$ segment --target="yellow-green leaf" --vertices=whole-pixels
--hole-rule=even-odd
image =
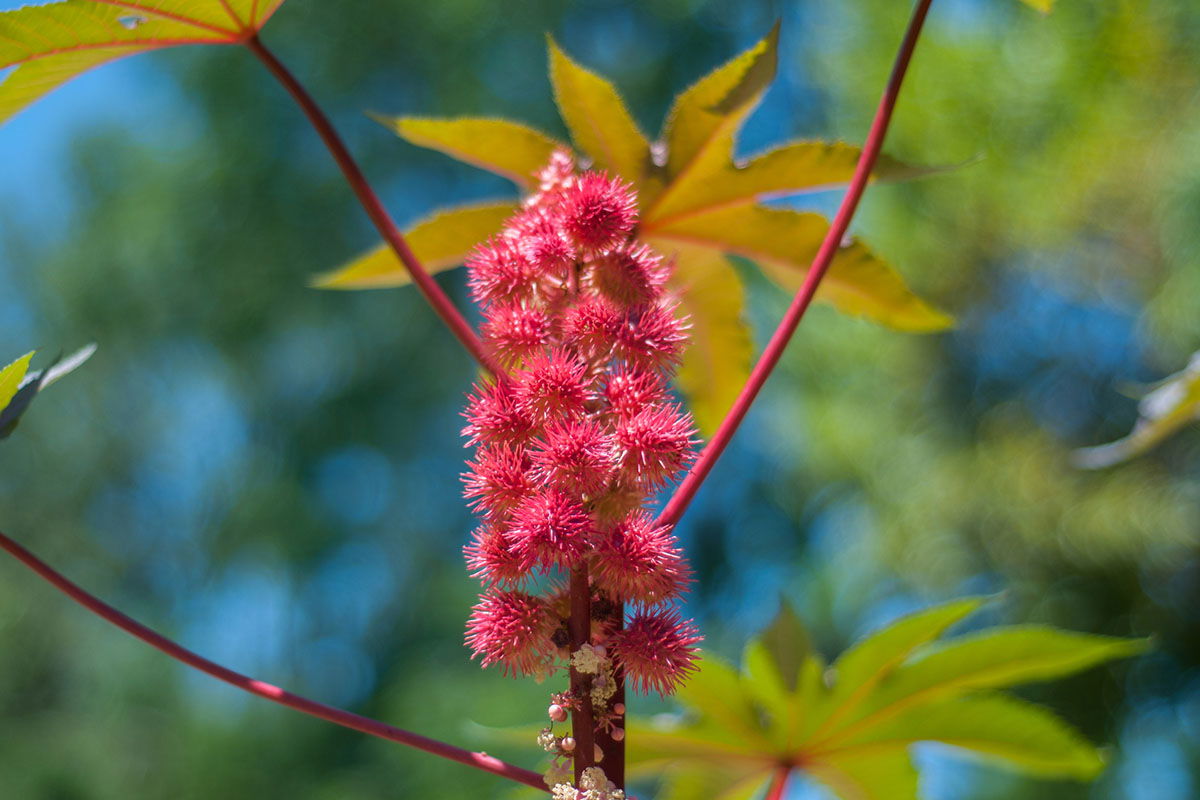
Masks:
[[[1077,450],[1073,457],[1078,466],[1094,469],[1112,466],[1149,450],[1184,427],[1200,420],[1200,353],[1196,353],[1184,370],[1166,379],[1144,396],[1139,404],[1139,418],[1131,433],[1122,439],[1104,445]]]
[[[746,302],[744,287],[733,266],[719,253],[704,249],[672,246],[661,250],[666,255],[677,256],[673,284],[680,294],[682,312],[690,318],[691,340],[684,354],[676,379],[702,435],[710,437],[733,403],[749,376],[753,352],[751,332],[743,316]]]
[[[836,793],[841,800],[916,800],[918,796],[918,775],[904,746],[896,746],[889,748],[879,748],[863,753],[832,753],[810,761],[807,768],[810,773]]]
[[[77,0],[59,2],[0,12],[0,68],[17,67],[0,86],[0,124],[37,99],[82,72],[117,58],[159,48],[190,44],[228,44],[241,42],[261,28],[283,0],[148,0],[127,4]]]
[[[656,800],[752,800],[772,774],[771,766],[756,766],[749,765],[740,768],[726,767],[689,768],[670,771]]]
[[[769,750],[771,744],[759,724],[759,718],[751,700],[742,687],[737,671],[706,653],[699,663],[700,671],[691,677],[676,694],[679,700],[719,724],[732,735],[739,738],[748,745]]]
[[[684,219],[652,231],[652,240],[677,246],[686,245],[705,247],[745,257],[753,261],[771,278],[790,293],[799,287],[828,229],[826,221],[819,214],[759,206],[740,206]],[[840,250],[816,295],[846,313],[864,316],[875,322],[905,331],[924,332],[941,330],[953,324],[952,318],[929,305],[910,290],[898,273],[859,243]]]
[[[1042,12],[1047,14],[1051,12],[1055,4],[1055,0],[1021,0],[1026,4]]]
[[[1059,718],[1041,707],[1006,695],[987,693],[922,705],[842,745],[847,753],[859,750],[872,752],[880,745],[906,745],[919,742],[934,741],[969,750],[975,753],[1004,761],[1029,774],[1089,780],[1102,772],[1104,761],[1099,751]]]
[[[30,352],[7,365],[0,372],[0,410],[4,409],[9,403],[17,392],[26,373],[34,352]]]
[[[759,100],[775,76],[779,28],[777,23],[769,34],[753,47],[712,72],[678,96],[664,126],[663,139],[667,145],[667,185],[646,211],[645,218],[649,220],[670,214],[688,202],[688,197],[704,183],[704,176],[713,174],[733,159],[736,131]]]
[[[513,203],[495,203],[475,206],[467,206],[438,212],[405,231],[406,239],[416,256],[431,274],[459,266],[475,245],[498,232],[507,218],[516,210]],[[369,289],[401,286],[411,282],[408,272],[388,244],[384,244],[336,270],[316,277],[312,285],[318,288],[337,289]]]
[[[577,147],[591,158],[596,168],[612,172],[639,186],[651,164],[649,143],[632,118],[616,89],[609,81],[582,67],[565,54],[552,39],[548,39],[550,74],[556,103]]]
[[[658,226],[666,226],[675,221],[734,206],[750,204],[758,200],[782,197],[832,188],[850,181],[862,149],[839,142],[796,141],[779,147],[754,157],[741,166],[729,158],[710,164],[690,190],[653,209],[643,226],[651,230]],[[915,167],[882,155],[872,171],[875,180],[894,180],[918,177],[936,172],[937,168]]]
[[[548,163],[551,153],[565,146],[539,131],[522,124],[501,119],[481,118],[440,119],[408,117],[371,116],[412,144],[440,151],[460,161],[476,166],[507,178],[526,190],[534,185],[534,174]]]

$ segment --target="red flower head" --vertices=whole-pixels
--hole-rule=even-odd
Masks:
[[[616,633],[612,641],[612,648],[634,686],[645,695],[654,690],[664,696],[671,694],[686,678],[688,674],[696,670],[697,645],[702,639],[692,620],[683,620],[675,609],[642,612],[630,619],[623,630]]]
[[[634,416],[645,408],[662,403],[667,398],[667,390],[661,377],[656,373],[622,367],[610,375],[603,390],[603,396],[612,411],[616,416],[628,419]]]
[[[616,334],[614,353],[632,366],[650,369],[671,369],[678,363],[687,341],[686,323],[675,316],[671,306],[644,306],[627,313]]]
[[[576,259],[576,250],[556,215],[543,208],[533,207],[521,212],[511,223],[506,235],[537,271],[543,281],[561,279],[568,267],[572,267]]]
[[[475,386],[475,392],[469,399],[464,415],[468,423],[461,433],[468,439],[468,446],[483,443],[521,443],[527,440],[533,431],[533,423],[528,413],[519,407],[512,383],[506,381],[491,385]]]
[[[531,675],[543,673],[556,649],[551,637],[556,625],[544,602],[536,597],[516,591],[486,592],[474,608],[467,627],[466,643],[486,668],[499,662],[507,673]]]
[[[577,415],[583,413],[585,405],[591,398],[590,381],[587,374],[587,365],[583,360],[563,350],[555,350],[531,359],[516,388],[516,397],[520,408],[526,411],[537,424],[542,425],[556,417]]]
[[[512,241],[504,237],[498,237],[476,248],[466,262],[468,273],[468,283],[475,301],[485,307],[497,302],[530,300],[539,277],[535,267]]]
[[[633,513],[615,527],[596,551],[593,562],[597,584],[614,597],[649,605],[656,604],[677,596],[686,588],[690,574],[669,527],[655,526],[650,516],[641,510]]]
[[[550,321],[545,312],[516,302],[509,302],[498,306],[491,311],[481,327],[481,331],[485,344],[505,367],[514,367],[538,351],[547,343],[550,332]]]
[[[592,252],[607,250],[620,244],[630,235],[637,220],[636,194],[630,186],[600,173],[590,172],[580,176],[562,191],[562,217],[564,230],[581,249]]]
[[[592,527],[591,518],[580,502],[559,489],[550,488],[529,496],[514,510],[509,534],[513,550],[522,560],[527,569],[539,566],[546,571],[554,567],[570,567],[579,561],[587,551]]]
[[[563,315],[563,338],[591,360],[603,363],[612,352],[623,323],[622,315],[615,305],[600,297],[589,297],[582,300],[576,305],[566,310]]]

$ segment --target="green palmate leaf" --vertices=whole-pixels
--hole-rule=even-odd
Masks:
[[[891,748],[877,748],[869,752],[841,752],[815,758],[808,762],[806,770],[845,800],[916,800],[918,796],[918,774],[904,746],[898,745]]]
[[[413,251],[430,272],[440,272],[461,264],[474,246],[497,232],[517,207],[512,202],[460,207],[439,212],[415,225],[404,234]],[[371,289],[401,286],[411,282],[408,272],[389,245],[381,245],[348,264],[314,279],[313,286],[331,289]]]
[[[649,143],[632,118],[619,94],[610,82],[580,66],[564,53],[552,39],[548,39],[550,72],[556,103],[577,147],[591,158],[596,168],[612,172],[638,186],[651,166]]]
[[[753,800],[770,777],[769,767],[747,767],[741,768],[719,768],[676,770],[669,773],[661,791],[655,796],[657,800]]]
[[[1088,780],[1099,774],[1105,764],[1100,752],[1060,719],[1039,706],[1002,694],[986,693],[921,705],[880,726],[842,743],[842,752],[873,752],[881,745],[902,746],[922,741],[934,741],[966,749],[978,754],[1004,761],[1026,773],[1051,777],[1063,777]]]
[[[26,373],[34,352],[30,352],[4,367],[0,374],[0,410],[8,406],[13,397],[17,392]]]
[[[743,317],[746,301],[744,288],[734,269],[721,254],[696,248],[679,248],[673,253],[677,255],[674,285],[680,293],[681,311],[691,319],[691,340],[677,374],[678,386],[687,399],[690,410],[702,435],[710,436],[733,404],[750,373],[753,349],[749,326]]]
[[[84,71],[120,57],[159,48],[189,44],[227,44],[241,42],[261,28],[283,0],[142,0],[127,3],[116,0],[66,0],[45,5],[28,6],[0,13],[0,68],[17,67],[0,86],[0,123],[40,97]]]
[[[1053,9],[1056,0],[1021,0],[1026,4],[1044,13],[1049,13]]]
[[[781,598],[780,609],[772,623],[757,638],[777,667],[784,687],[788,692],[794,692],[800,680],[802,666],[811,655],[811,643],[809,635],[802,622],[786,598]]]
[[[1132,432],[1122,439],[1105,445],[1077,450],[1074,455],[1075,463],[1080,466],[1095,469],[1114,465],[1147,451],[1186,426],[1200,420],[1200,353],[1196,353],[1184,370],[1166,379],[1144,396],[1139,404],[1139,418]]]
[[[753,261],[786,290],[793,291],[799,287],[828,229],[826,221],[818,214],[758,206],[739,206],[683,219],[645,233],[648,240],[665,250],[682,245],[705,247],[745,257]],[[860,244],[854,244],[839,251],[819,291],[818,297],[829,302],[845,313],[859,315],[895,328],[917,332],[943,330],[953,323],[952,318],[928,305],[908,288],[899,274]]]
[[[565,147],[561,143],[525,125],[500,119],[476,118],[440,119],[405,117],[371,116],[412,144],[440,151],[458,160],[506,177],[522,188],[529,189],[534,185],[534,174],[545,166],[554,150]]]
[[[779,27],[777,23],[770,33],[752,48],[709,74],[679,96],[667,118],[663,134],[667,147],[667,185],[646,210],[645,218],[648,222],[671,213],[688,202],[688,197],[702,186],[706,180],[732,161],[737,130],[758,102],[776,73]]]
[[[1042,708],[987,690],[1070,674],[1095,664],[1140,652],[1145,642],[1071,633],[1037,626],[1007,627],[937,643],[937,637],[980,606],[982,599],[969,598],[912,614],[862,640],[839,658],[828,676],[816,654],[802,652],[807,638],[785,610],[765,634],[747,644],[740,678],[720,662],[705,658],[697,692],[687,686],[678,697],[691,713],[686,723],[650,728],[647,753],[638,739],[646,724],[631,723],[630,750],[643,768],[669,769],[680,781],[689,767],[707,775],[713,796],[731,787],[716,782],[727,768],[761,782],[782,763],[799,765],[842,797],[863,800],[916,798],[918,777],[908,757],[908,747],[919,742],[939,742],[1002,761],[1019,770],[1036,775],[1082,779],[1094,777],[1103,766],[1099,752],[1068,725]],[[798,678],[789,685],[784,676],[798,673]]]

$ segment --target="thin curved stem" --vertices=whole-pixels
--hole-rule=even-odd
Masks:
[[[4,534],[0,532],[0,546],[52,585],[90,611],[178,661],[242,690],[309,715],[370,735],[402,744],[542,790],[547,789],[540,774],[507,763],[483,753],[473,752],[389,725],[385,723],[308,699],[267,683],[250,678],[209,660],[179,645],[129,617],[79,587]]]
[[[769,788],[764,800],[781,800],[784,796],[788,782],[792,773],[792,766],[788,765],[782,765],[778,770]]]
[[[881,149],[904,78],[932,0],[918,0],[852,178],[840,207],[807,273],[803,283],[763,352],[729,413],[658,517],[658,524],[673,525],[677,523],[742,422],[758,394],[776,366],[801,321],[845,236],[868,182]]]
[[[504,373],[489,356],[472,327],[461,314],[419,261],[330,121],[307,90],[278,59],[255,35],[244,40],[246,46],[285,88],[301,108],[329,150],[364,209],[379,232],[407,269],[414,283],[449,329],[468,351],[485,369],[498,376]]]

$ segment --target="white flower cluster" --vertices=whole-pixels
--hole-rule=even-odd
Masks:
[[[590,694],[594,709],[600,713],[605,710],[609,701],[615,693],[617,688],[612,662],[603,646],[594,647],[589,644],[585,644],[572,654],[572,666],[580,673],[593,675]]]
[[[618,789],[607,777],[602,769],[598,767],[592,767],[584,770],[578,789],[567,783],[556,784],[552,789],[552,800],[626,800],[626,796],[623,790]]]

